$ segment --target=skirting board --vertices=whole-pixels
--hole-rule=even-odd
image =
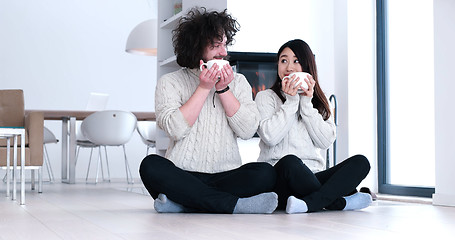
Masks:
[[[451,195],[435,193],[434,195],[433,193],[433,204],[435,205],[444,206],[448,206],[455,207],[455,195]]]

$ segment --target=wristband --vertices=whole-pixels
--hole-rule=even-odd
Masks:
[[[217,91],[214,92],[212,102],[213,102],[213,106],[215,109],[215,94],[221,94],[228,91],[230,89],[228,85],[227,87],[221,90]]]
[[[215,91],[215,93],[220,94],[221,94],[228,91],[230,89],[228,85],[227,87],[221,90],[217,91]]]

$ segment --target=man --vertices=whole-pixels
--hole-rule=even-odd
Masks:
[[[149,155],[141,162],[140,173],[143,183],[155,201],[155,210],[159,212],[201,212],[224,213],[272,213],[277,205],[277,195],[272,192],[275,184],[276,174],[273,167],[265,163],[250,163],[242,166],[241,158],[237,144],[237,137],[248,139],[252,137],[258,128],[260,116],[252,97],[251,88],[243,75],[234,73],[228,64],[220,68],[216,63],[209,69],[199,67],[206,61],[227,58],[227,46],[231,44],[239,26],[236,20],[229,15],[226,10],[222,12],[209,12],[204,8],[194,8],[187,14],[173,32],[173,44],[178,64],[184,68],[163,76],[158,80],[155,96],[155,106],[158,126],[166,132],[172,140],[164,158],[157,155]]]

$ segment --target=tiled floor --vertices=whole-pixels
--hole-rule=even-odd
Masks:
[[[43,194],[27,190],[26,205],[22,206],[5,197],[5,185],[0,183],[0,239],[180,239],[326,239],[422,239],[426,238],[451,239],[455,236],[455,208],[434,206],[430,204],[409,203],[381,200],[374,202],[369,208],[359,211],[331,211],[307,214],[288,215],[283,212],[276,212],[270,215],[192,214],[159,214],[153,210],[153,200],[144,192],[141,184],[128,185],[122,182],[115,183],[86,184],[82,182],[72,185],[57,183],[45,185]]]

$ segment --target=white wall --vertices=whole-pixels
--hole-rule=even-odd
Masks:
[[[348,155],[362,154],[369,159],[371,167],[370,173],[361,185],[370,186],[372,190],[377,191],[377,125],[376,121],[377,117],[376,101],[377,97],[376,90],[376,9],[376,1],[372,0],[367,1],[363,0],[348,0],[347,6],[348,29],[347,60],[348,76],[346,80],[339,84],[346,84],[343,88],[347,88],[347,95],[341,94],[342,96],[347,98],[346,105],[340,104],[345,107],[342,112],[347,115],[347,126],[348,151]]]
[[[455,64],[455,48],[454,44],[455,40],[455,31],[453,27],[455,20],[455,16],[453,13],[455,10],[455,2],[451,0],[434,0],[434,32],[435,39],[434,43],[435,77],[435,128],[436,182],[435,193],[433,197],[433,204],[440,205],[455,206],[455,189],[453,184],[455,181],[455,155],[453,137],[455,134],[455,126],[453,120],[455,117],[455,112],[453,109],[453,93],[455,85],[453,68]]]
[[[333,63],[335,71],[334,77],[335,93],[337,100],[338,109],[337,114],[338,121],[337,134],[337,138],[336,142],[337,146],[337,162],[340,159],[344,159],[349,156],[349,124],[348,110],[349,112],[348,95],[349,91],[348,86],[348,73],[349,75],[348,62],[348,0],[339,0],[334,2],[334,12],[333,10],[334,18],[334,25],[335,23],[334,32],[336,40],[334,43],[334,63]]]
[[[124,51],[127,38],[131,30],[142,21],[156,17],[156,0],[102,0],[92,1],[26,0],[16,1],[0,0],[0,89],[24,88],[26,109],[56,109],[83,110],[87,103],[90,92],[102,92],[110,95],[107,108],[136,111],[154,111],[154,90],[156,79],[156,57],[147,57],[129,54]],[[137,170],[140,162],[145,155],[146,149],[135,132],[132,140],[127,145],[128,155],[134,176],[138,177]],[[111,157],[111,173],[114,178],[125,178],[124,166],[121,157],[117,162],[115,156],[121,156],[119,147],[117,155],[116,150],[109,150]],[[60,143],[49,147],[56,178],[60,178]],[[85,172],[88,161],[88,151],[81,155],[77,168],[77,178],[85,177]],[[45,124],[61,139],[61,124],[57,121],[46,121]]]

